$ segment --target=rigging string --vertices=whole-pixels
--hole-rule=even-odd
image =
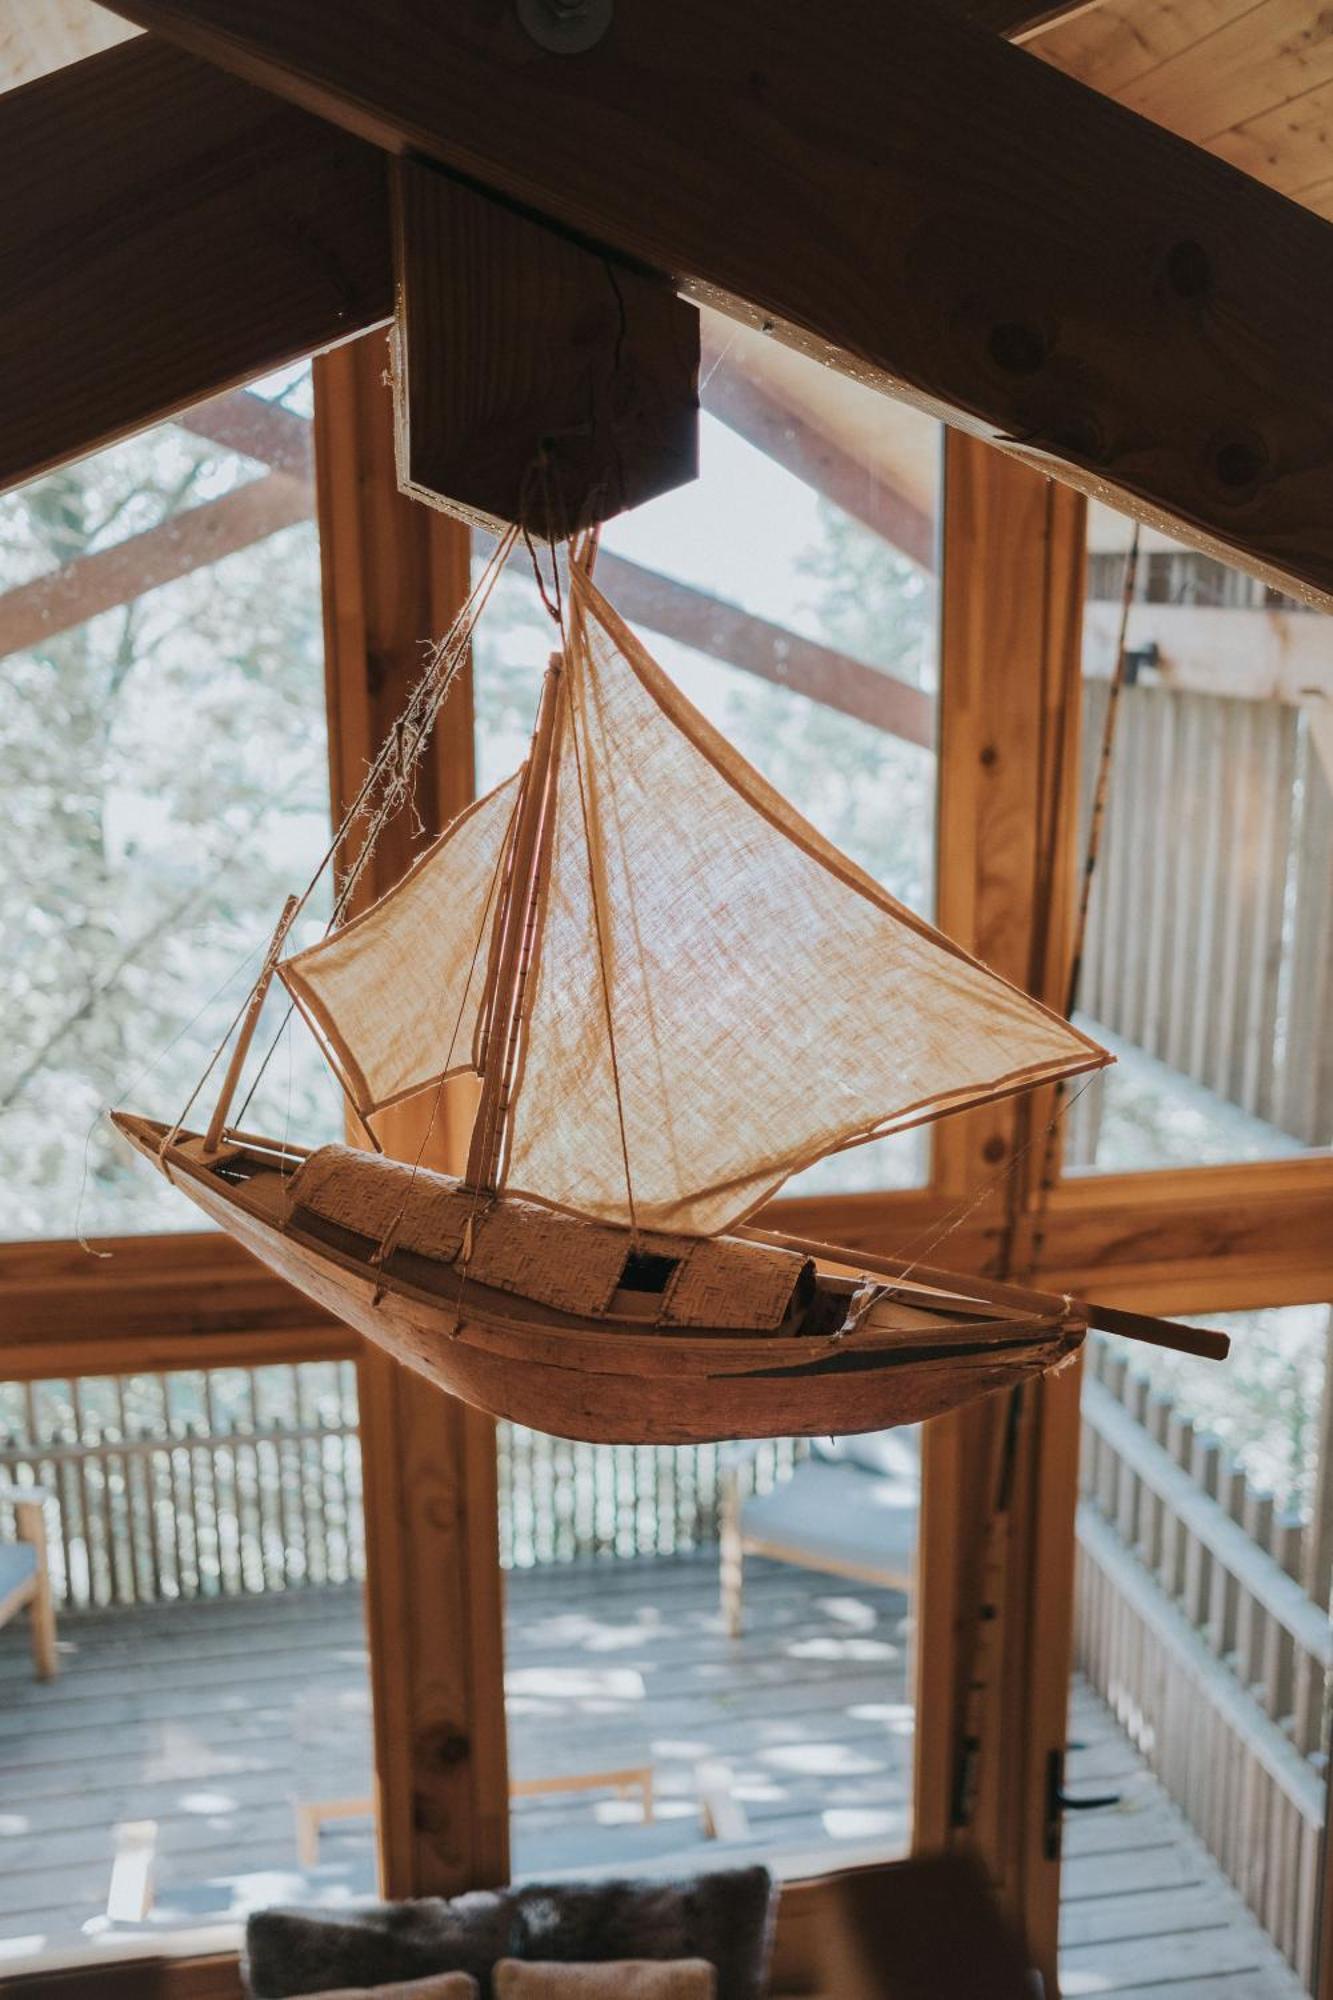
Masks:
[[[1077,1004],[1086,945],[1092,889],[1100,855],[1121,696],[1128,677],[1128,624],[1136,587],[1141,535],[1140,523],[1135,523],[1125,565],[1116,647],[1099,750],[1072,943],[1064,1007],[1066,1018],[1071,1018]],[[1030,1261],[1036,1268],[1044,1245],[1050,1198],[1055,1182],[1060,1159],[1051,1121],[1037,1194]],[[1066,1085],[1063,1079],[1056,1085],[1056,1121],[1063,1109]]]
[[[515,543],[518,530],[510,528],[503,534],[444,637],[432,648],[426,666],[401,717],[387,735],[300,898],[291,922],[296,920],[325,871],[336,858],[358,820],[369,812],[365,837],[337,892],[324,934],[329,935],[346,912],[386,826],[409,796],[409,789],[440,712],[454,684],[477,625]],[[295,1003],[289,1000],[275,1035],[259,1065],[233,1124],[240,1127],[295,1010]],[[233,1033],[233,1021],[177,1121],[179,1131]],[[329,1064],[373,1144],[379,1143],[362,1117],[337,1064]]]

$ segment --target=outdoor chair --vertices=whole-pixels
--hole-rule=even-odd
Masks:
[[[16,1541],[0,1540],[0,1627],[26,1606],[29,1610],[31,1642],[36,1676],[45,1681],[57,1672],[55,1608],[47,1562],[44,1504],[47,1495],[39,1487],[0,1485],[0,1509],[12,1510],[17,1530]]]
[[[720,1546],[722,1610],[729,1637],[739,1638],[743,1621],[743,1568],[745,1555],[756,1555],[877,1586],[912,1592],[920,1501],[920,1430],[915,1425],[838,1440],[819,1440],[793,1473],[766,1493],[742,1496],[742,1467],[759,1447],[741,1444],[728,1452],[723,1471]]]

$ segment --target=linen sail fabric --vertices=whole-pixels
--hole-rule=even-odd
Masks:
[[[323,1039],[358,1109],[366,1115],[472,1064],[478,1013],[484,992],[492,918],[522,775],[520,770],[457,818],[393,890],[326,940],[283,962],[278,969],[292,996]]]
[[[716,1235],[760,1205],[790,1174],[828,1154],[1017,1089],[1109,1062],[1098,1044],[991,972],[901,905],[798,814],[681,695],[575,563],[570,566],[573,609],[560,688],[554,785],[544,789],[546,873],[531,914],[535,969],[527,977],[517,1069],[510,1081],[500,1178],[515,1191],[603,1222],[699,1236]],[[458,820],[395,890],[338,933],[280,966],[286,984],[322,1036],[363,1115],[472,1064],[522,780],[517,773]]]
[[[1098,1045],[978,963],[896,901],[809,825],[682,696],[577,568],[550,876],[520,1084],[512,1114],[506,1180],[512,1187],[601,1220],[707,1236],[749,1213],[793,1172],[830,1153],[997,1094],[1099,1065],[1110,1059]]]

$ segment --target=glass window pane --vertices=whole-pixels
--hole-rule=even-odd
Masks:
[[[632,1874],[680,1874],[757,1859],[790,1876],[906,1851],[913,1770],[909,1592],[919,1512],[919,1430],[910,1428],[834,1444],[793,1440],[704,1448],[592,1447],[501,1424],[499,1446],[502,1559],[506,1565],[506,1690],[512,1796],[511,1843],[516,1880],[605,1867]]]
[[[1333,997],[1333,734],[1333,624],[1226,566],[1145,531],[1128,631],[1130,679],[1119,705],[1110,785],[1080,990],[1083,1021],[1119,1056],[1118,1066],[1080,1092],[1066,1125],[1070,1168],[1133,1169],[1272,1158],[1327,1146],[1333,1138],[1333,1049],[1327,1029]],[[1129,528],[1123,517],[1092,507],[1085,633],[1084,819],[1093,788],[1119,623]]]
[[[335,1902],[374,1891],[370,1698],[363,1606],[364,1549],[355,1364],[335,1361],[0,1385],[0,1563],[30,1547],[31,1520],[7,1496],[39,1485],[58,1636],[57,1677],[35,1679],[25,1608],[0,1627],[0,1977],[19,1961],[92,1948],[109,1955],[186,1932],[217,1931],[211,1947],[232,1943],[248,1910],[280,1901]]]
[[[933,904],[937,658],[936,526],[940,447],[938,424],[758,335],[706,313],[700,480],[607,524],[598,563],[602,588],[693,702],[808,818],[912,908],[929,915]],[[524,755],[553,630],[522,557],[510,565],[482,621],[476,653],[478,779],[481,790],[499,781]],[[920,1184],[927,1176],[928,1138],[916,1130],[827,1160],[787,1184],[793,1193]]]
[[[168,1117],[179,1113],[252,980],[286,892],[309,877],[329,838],[318,548],[312,513],[310,372],[305,366],[214,401],[0,498],[0,773],[11,834],[0,891],[0,919],[9,945],[0,968],[5,1047],[0,1056],[0,1237],[64,1236],[200,1227],[199,1213],[137,1164],[98,1110],[118,1102]],[[310,1040],[298,1023],[282,1040],[252,1114],[274,1132],[334,1137],[337,1110]],[[282,1019],[276,1001],[258,1047]],[[315,902],[308,913],[312,932],[328,912]]]

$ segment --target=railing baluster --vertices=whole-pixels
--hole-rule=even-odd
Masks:
[[[1238,1647],[1242,1682],[1253,1691],[1260,1689],[1263,1677],[1268,1616],[1247,1590],[1242,1590],[1238,1618]],[[1250,1540],[1266,1554],[1270,1549],[1275,1504],[1271,1494],[1251,1491],[1246,1502],[1245,1528]]]
[[[1263,1669],[1264,1705],[1270,1718],[1284,1727],[1290,1724],[1294,1707],[1295,1681],[1295,1644],[1292,1636],[1278,1620],[1269,1618]],[[1275,1518],[1271,1552],[1287,1575],[1297,1579],[1300,1575],[1303,1537],[1301,1517],[1290,1512],[1284,1512]]]

